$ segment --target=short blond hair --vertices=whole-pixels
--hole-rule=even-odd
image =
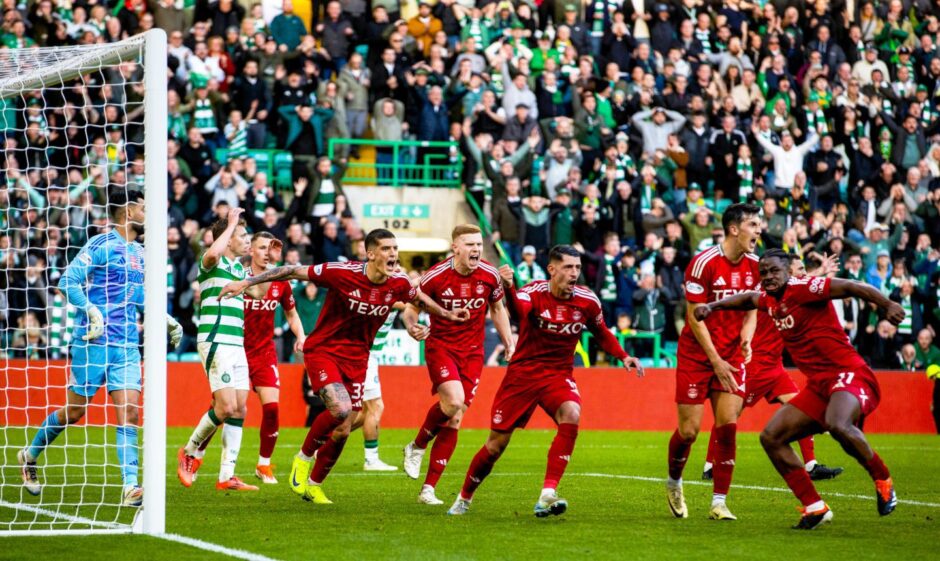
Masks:
[[[464,235],[471,234],[482,234],[482,230],[479,226],[472,224],[462,224],[455,227],[452,232],[452,241],[456,241],[460,237]]]

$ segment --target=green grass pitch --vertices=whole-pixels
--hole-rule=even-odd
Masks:
[[[324,489],[335,504],[322,508],[302,501],[285,485],[291,457],[305,434],[301,429],[282,429],[274,460],[282,484],[262,487],[260,493],[217,493],[213,484],[218,465],[219,443],[214,441],[194,488],[184,489],[175,478],[175,448],[187,438],[189,429],[170,429],[168,450],[167,531],[279,559],[361,560],[578,559],[936,559],[940,492],[936,476],[940,463],[938,436],[872,435],[871,440],[892,471],[901,502],[895,514],[881,519],[876,512],[872,484],[866,473],[827,436],[816,437],[819,460],[848,468],[839,479],[817,485],[836,515],[833,524],[809,533],[789,529],[798,520],[797,504],[760,449],[756,433],[740,434],[737,467],[728,505],[739,518],[735,523],[706,520],[711,488],[698,480],[705,449],[705,433],[700,437],[688,465],[686,493],[691,518],[677,521],[667,510],[663,482],[668,433],[583,432],[559,491],[571,504],[565,516],[537,520],[531,512],[542,482],[546,454],[553,432],[519,431],[491,477],[479,489],[469,515],[452,519],[444,514],[460,487],[470,459],[484,441],[485,431],[461,431],[459,446],[437,490],[446,505],[432,508],[415,502],[421,484],[401,474],[362,473],[361,435],[354,434]],[[201,550],[148,537],[130,536],[0,538],[0,559],[199,560],[222,558]],[[19,440],[20,430],[3,438],[4,469],[0,499],[10,502],[38,503],[16,487],[14,435]],[[382,433],[382,459],[399,464],[402,448],[414,431],[387,430]],[[258,441],[256,428],[246,430],[238,473],[251,482]],[[88,480],[119,484],[117,470],[100,468]],[[76,447],[85,458],[99,459],[102,448]],[[0,507],[0,525],[12,519],[12,509]],[[70,444],[78,443],[85,431],[71,429]],[[100,512],[126,520],[129,513]],[[74,498],[79,489],[67,489],[64,496]]]

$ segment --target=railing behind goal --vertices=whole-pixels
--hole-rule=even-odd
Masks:
[[[155,30],[120,42],[67,47],[0,50],[0,131],[4,143],[0,158],[0,534],[163,532],[165,513],[166,309],[167,65],[165,32]],[[122,471],[116,451],[115,411],[105,382],[91,403],[83,420],[65,429],[38,457],[37,468],[41,491],[35,496],[24,486],[18,458],[51,412],[65,405],[71,376],[69,351],[75,319],[85,312],[76,310],[57,287],[64,272],[90,238],[113,228],[107,209],[114,195],[139,190],[147,197],[143,265],[129,257],[123,266],[127,283],[136,283],[146,296],[139,317],[140,346],[146,366],[140,410],[140,483],[144,489],[143,508],[124,506]],[[109,295],[105,308],[122,305]]]

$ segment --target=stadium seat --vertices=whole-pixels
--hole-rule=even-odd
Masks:
[[[291,190],[293,183],[292,173],[293,157],[291,152],[281,151],[274,152],[273,164],[274,174],[273,181],[273,185],[276,190]]]

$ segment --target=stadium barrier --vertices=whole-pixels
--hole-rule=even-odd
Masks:
[[[369,139],[333,138],[329,140],[327,156],[331,161],[336,161],[344,151],[353,148],[366,148],[375,150],[377,154],[375,161],[367,161],[349,160],[343,177],[343,185],[373,185],[397,187],[431,187],[457,189],[462,186],[463,159],[458,156],[459,147],[457,142],[420,141],[416,140],[386,141]]]
[[[641,379],[620,369],[606,368],[579,369],[574,371],[583,400],[582,428],[596,430],[672,430],[675,426],[674,371],[670,369],[647,369],[646,377]],[[6,415],[0,422],[6,426],[28,424],[38,427],[51,408],[63,405],[65,400],[64,382],[67,377],[66,363],[10,360],[0,362],[0,410]],[[877,372],[882,391],[881,405],[865,424],[866,432],[895,433],[935,433],[930,408],[933,384],[920,372]],[[414,428],[419,426],[432,402],[426,368],[418,366],[381,366],[380,373],[386,410],[381,424],[388,428]],[[167,419],[170,426],[192,427],[209,405],[209,388],[201,365],[197,363],[169,363],[168,368],[168,402]],[[302,426],[305,419],[305,407],[301,387],[302,366],[284,363],[281,367],[281,426]],[[463,427],[488,428],[491,403],[506,369],[486,367],[473,405],[464,418]],[[742,431],[760,431],[777,408],[763,403],[745,411],[739,423]],[[86,418],[91,423],[103,423],[105,392],[100,390]],[[255,398],[250,398],[247,425],[256,426],[260,423],[260,408]],[[530,423],[530,428],[552,428],[552,422],[543,414],[537,412]],[[794,373],[794,378],[800,386],[804,381],[802,374]],[[703,427],[711,427],[711,420],[706,418]]]

